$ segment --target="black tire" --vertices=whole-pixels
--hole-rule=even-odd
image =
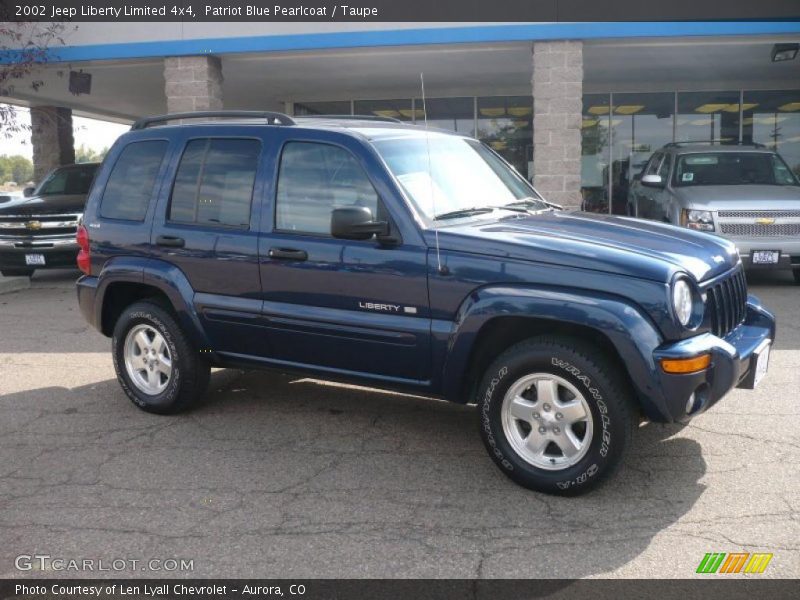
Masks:
[[[142,301],[131,305],[123,310],[115,326],[112,338],[112,351],[114,366],[119,383],[126,394],[135,405],[145,411],[158,414],[173,414],[187,409],[204,395],[208,386],[210,374],[210,365],[191,344],[169,311],[164,307],[154,302]],[[126,338],[131,329],[142,324],[149,325],[164,337],[172,363],[172,372],[163,391],[156,395],[147,394],[138,388],[133,382],[125,366],[124,349]]]
[[[506,350],[487,370],[479,389],[478,408],[481,435],[489,454],[504,474],[521,486],[544,493],[569,496],[582,494],[594,488],[618,467],[631,441],[634,430],[638,422],[638,411],[626,379],[620,368],[603,356],[603,351],[592,345],[575,338],[556,336],[541,336],[519,343]],[[552,374],[567,382],[583,395],[589,407],[594,431],[585,454],[575,464],[556,471],[540,468],[522,457],[513,447],[505,433],[503,425],[502,406],[506,392],[520,379],[534,373]]]
[[[795,283],[795,284],[800,285],[800,269],[793,269],[793,275]]]
[[[4,269],[0,270],[0,274],[6,277],[32,277],[36,269],[18,268],[13,268],[11,269]]]

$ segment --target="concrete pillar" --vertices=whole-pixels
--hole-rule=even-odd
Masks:
[[[50,170],[59,166],[74,163],[75,159],[72,117],[72,109],[52,106],[39,106],[30,108],[31,126],[31,140],[33,153],[34,181],[38,184]]]
[[[195,111],[219,110],[223,108],[223,97],[222,86],[223,80],[221,62],[218,57],[209,55],[201,56],[175,57],[168,57],[164,59],[165,90],[167,102],[167,113]]]
[[[581,41],[545,41],[533,43],[533,69],[532,84],[534,108],[533,133],[533,155],[534,185],[546,199],[570,208],[581,208],[581,134],[582,112],[583,46]]]

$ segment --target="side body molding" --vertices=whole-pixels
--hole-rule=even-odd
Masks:
[[[505,317],[518,317],[572,324],[591,328],[606,336],[614,346],[627,367],[636,392],[647,414],[658,414],[666,407],[661,390],[657,386],[658,379],[653,352],[663,341],[659,331],[646,315],[634,305],[613,295],[566,288],[515,286],[489,286],[474,291],[460,307],[450,331],[446,332],[434,327],[437,345],[445,355],[443,373],[443,397],[458,402],[465,402],[470,399],[461,397],[463,382],[471,375],[468,371],[471,353],[481,330],[494,319]]]

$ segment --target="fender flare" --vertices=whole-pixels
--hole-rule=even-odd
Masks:
[[[143,259],[132,257],[119,257],[107,261],[98,277],[95,307],[95,322],[102,331],[102,316],[106,292],[112,284],[120,282],[138,283],[158,289],[167,297],[182,329],[199,348],[207,348],[211,346],[193,303],[195,292],[185,274],[177,267],[167,262],[156,259]]]
[[[609,294],[569,288],[514,286],[489,286],[475,291],[461,304],[447,342],[448,354],[443,370],[443,395],[449,399],[462,402],[461,385],[468,376],[469,363],[474,345],[482,329],[494,319],[505,317],[533,318],[591,328],[608,338],[627,367],[630,380],[646,414],[653,417],[666,412],[666,402],[660,388],[657,367],[653,352],[663,341],[659,330],[640,308],[622,298]]]

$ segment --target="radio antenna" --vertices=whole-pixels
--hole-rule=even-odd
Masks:
[[[431,208],[433,215],[433,223],[437,264],[437,269],[440,274],[447,274],[447,269],[442,266],[440,250],[438,226],[436,220],[435,198],[434,189],[429,135],[424,80],[424,73],[420,73],[421,90],[426,144],[428,173],[431,201]]]

